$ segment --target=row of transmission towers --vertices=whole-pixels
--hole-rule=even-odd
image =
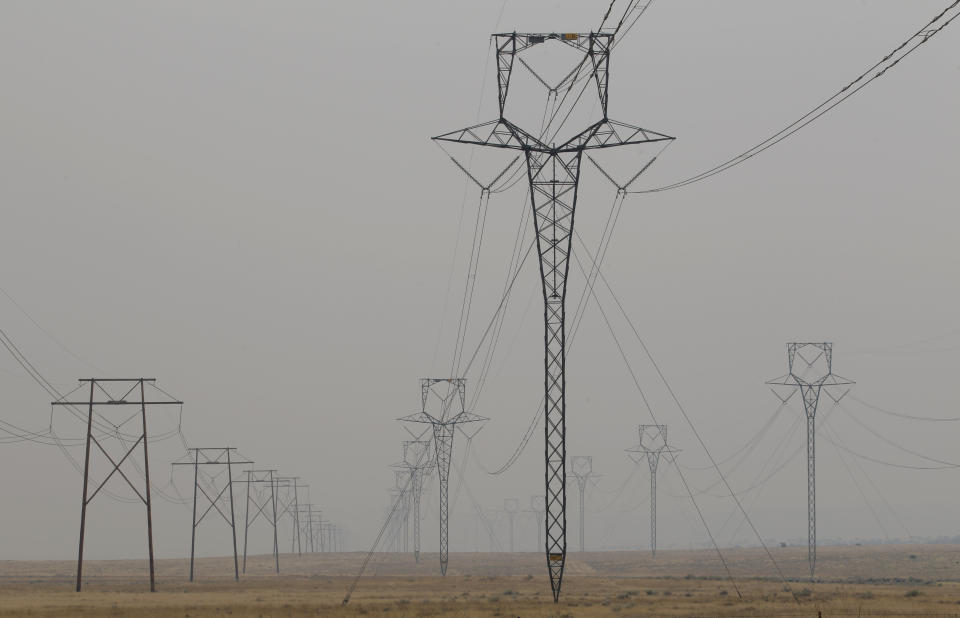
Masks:
[[[667,445],[667,427],[663,425],[641,425],[639,427],[639,444],[626,450],[633,463],[642,464],[645,460],[650,470],[650,546],[652,554],[656,556],[656,479],[661,456],[666,456],[672,459],[679,450]],[[585,551],[585,492],[589,482],[600,476],[593,471],[593,456],[571,456],[570,461],[571,477],[576,481],[579,492],[579,548],[581,552]]]
[[[279,573],[280,540],[277,527],[286,517],[291,520],[291,552],[313,551],[318,537],[322,546],[325,532],[330,547],[336,547],[342,535],[328,522],[324,523],[315,505],[302,501],[300,491],[309,488],[296,477],[280,476],[275,469],[253,469],[253,461],[237,454],[236,447],[188,447],[185,457],[172,463],[172,467],[193,466],[189,581],[194,581],[197,530],[208,517],[224,522],[231,532],[235,580],[246,570],[248,541],[251,527],[260,520],[266,521],[272,536],[275,570]],[[148,408],[184,404],[156,386],[154,378],[81,378],[79,388],[51,403],[56,407],[66,408],[79,416],[85,416],[86,428],[76,585],[78,593],[82,588],[86,525],[89,505],[113,479],[122,480],[145,506],[151,592],[156,591],[153,534],[152,489],[149,452]],[[238,482],[245,485],[244,531],[242,566],[238,547],[235,487]],[[91,484],[91,471],[98,459],[107,465],[107,472],[94,488]],[[86,386],[90,391],[85,399],[73,400],[69,395]],[[133,415],[122,417],[118,413],[131,408],[137,409]],[[119,452],[106,438],[114,438],[121,446]],[[135,420],[136,432],[131,434],[128,425]],[[142,453],[142,468],[133,455]],[[236,467],[252,466],[241,471]]]
[[[468,440],[473,438],[487,419],[466,409],[466,378],[424,378],[420,379],[421,411],[397,419],[403,422],[429,425],[428,429],[420,434],[415,434],[416,451],[405,445],[403,467],[407,470],[402,491],[396,498],[402,508],[406,496],[411,496],[414,510],[414,552],[419,561],[419,509],[423,474],[435,466],[439,483],[439,514],[440,570],[443,575],[447,573],[449,550],[449,485],[455,435],[459,430]],[[425,435],[430,437],[426,446],[421,448]],[[465,424],[472,429],[464,429]],[[428,442],[432,443],[432,453]]]
[[[833,344],[829,342],[792,342],[787,344],[788,374],[766,382],[785,406],[796,392],[800,392],[806,419],[808,558],[810,577],[814,576],[816,561],[816,416],[822,393],[826,395],[837,405],[856,382],[833,373]],[[657,474],[661,458],[665,457],[672,462],[679,451],[667,442],[667,425],[641,424],[639,428],[639,443],[626,451],[636,464],[647,463],[650,471],[650,546],[652,554],[656,556],[657,538]],[[588,481],[594,477],[592,456],[576,456],[571,458],[572,477],[576,479],[580,495],[580,550],[584,550],[584,492]]]
[[[566,554],[566,461],[566,293],[582,159],[587,151],[673,141],[670,136],[612,120],[608,116],[610,54],[618,28],[612,32],[564,33],[498,33],[490,37],[496,60],[499,114],[495,119],[434,137],[435,141],[518,151],[525,160],[531,207],[533,211],[544,313],[545,554],[554,602],[559,600]],[[832,343],[788,343],[788,374],[770,382],[771,386],[785,387],[801,392],[807,423],[808,562],[812,578],[816,561],[815,416],[822,391],[838,402],[853,383],[832,373]],[[569,111],[556,128],[548,124],[539,131],[526,129],[511,121],[510,91],[517,60],[553,95],[569,81],[571,89],[578,80],[595,86],[600,118],[560,141],[555,141]],[[656,552],[656,474],[661,457],[673,458],[676,451],[667,444],[665,425],[641,425],[639,444],[628,451],[635,461],[647,460],[651,482],[650,519],[651,551]],[[580,62],[555,88],[542,78],[523,57],[529,50],[547,45],[556,53],[565,47],[579,53]],[[580,491],[580,545],[583,549],[583,494],[592,473],[592,460],[588,457],[571,457],[571,473]],[[444,467],[451,440],[437,440],[442,495],[441,520],[442,569],[446,569],[446,511]],[[602,174],[616,185],[619,197],[658,158],[654,156],[623,186],[601,168]],[[795,359],[803,359],[810,371],[818,362],[823,366],[811,380],[795,370]],[[456,165],[488,193],[492,187],[482,185],[463,165],[451,157]],[[450,436],[453,428],[434,422],[435,435],[442,426]],[[842,391],[836,397],[829,389]],[[570,110],[581,100],[578,96]]]
[[[174,462],[172,466],[193,466],[193,499],[191,532],[190,581],[194,581],[196,537],[198,528],[207,516],[216,513],[231,530],[235,579],[246,572],[250,532],[261,520],[271,536],[275,573],[280,574],[281,541],[279,534],[281,524],[289,519],[290,534],[290,554],[298,554],[337,551],[336,543],[340,536],[335,525],[323,518],[321,510],[309,500],[309,485],[300,482],[300,477],[280,475],[276,469],[241,469],[242,478],[234,479],[233,466],[254,465],[252,460],[234,457],[235,447],[196,447],[188,449],[188,460]],[[242,561],[239,554],[237,543],[237,525],[234,503],[234,483],[244,485],[244,512]],[[212,466],[226,471],[226,477],[220,485],[217,478],[223,473],[201,475],[201,470]]]
[[[816,563],[816,416],[822,393],[826,395],[837,405],[856,382],[833,373],[833,344],[829,342],[792,342],[787,344],[788,374],[767,382],[784,406],[798,391],[801,395],[806,419],[808,558],[809,576],[813,579]],[[657,474],[662,456],[673,462],[679,450],[667,443],[667,425],[641,424],[639,428],[639,443],[626,451],[636,464],[648,463],[650,475],[650,546],[652,554],[656,555],[657,539]],[[584,492],[588,481],[594,477],[592,456],[573,456],[571,460],[571,475],[577,482],[580,495],[580,550],[584,551]]]
[[[391,521],[393,527],[388,538],[392,539],[394,552],[414,553],[415,562],[419,563],[421,546],[421,497],[427,476],[435,463],[430,449],[431,443],[426,440],[415,439],[401,441],[402,454],[400,461],[390,466],[394,471],[395,486],[389,490],[391,504],[398,503],[398,509]]]

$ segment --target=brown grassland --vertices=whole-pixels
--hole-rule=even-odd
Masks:
[[[0,616],[138,616],[151,617],[370,616],[409,617],[418,616],[581,617],[656,615],[681,616],[853,615],[960,616],[960,546],[948,545],[821,547],[816,582],[804,578],[806,548],[777,548],[772,550],[790,585],[785,585],[761,549],[736,549],[723,552],[735,581],[729,581],[715,553],[706,551],[662,551],[654,560],[645,552],[592,552],[569,555],[561,603],[552,604],[542,555],[529,553],[507,554],[452,553],[448,577],[437,576],[436,554],[424,554],[418,566],[409,555],[385,554],[376,556],[347,606],[340,603],[363,558],[360,553],[281,556],[281,576],[272,573],[272,556],[253,556],[240,583],[231,580],[232,559],[206,558],[197,561],[197,583],[187,583],[188,562],[182,559],[157,562],[157,593],[148,593],[146,561],[88,561],[84,568],[84,593],[73,593],[75,563],[66,561],[0,561]]]

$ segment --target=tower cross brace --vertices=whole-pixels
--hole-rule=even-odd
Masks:
[[[554,602],[559,600],[566,554],[566,451],[565,362],[566,356],[565,301],[581,162],[584,151],[628,145],[671,141],[672,137],[613,120],[608,117],[608,91],[610,52],[614,39],[611,33],[513,33],[493,34],[497,66],[499,115],[497,119],[434,137],[438,141],[520,150],[524,156],[534,218],[544,309],[544,380],[545,530],[545,550]],[[515,58],[530,47],[555,42],[574,48],[583,55],[583,63],[596,89],[603,117],[562,143],[545,142],[510,121],[505,114]]]

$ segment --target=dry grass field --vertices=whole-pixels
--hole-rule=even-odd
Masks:
[[[654,560],[640,551],[570,554],[561,604],[552,604],[541,554],[452,554],[449,575],[437,577],[436,555],[426,553],[418,566],[409,555],[384,554],[376,557],[346,607],[340,603],[363,558],[362,554],[281,555],[281,576],[272,573],[272,557],[254,556],[239,584],[231,580],[231,559],[209,558],[197,561],[197,583],[188,584],[186,560],[164,560],[157,563],[158,593],[148,593],[146,561],[91,561],[85,564],[85,591],[74,593],[74,562],[0,562],[0,616],[143,616],[147,617],[372,616],[410,617],[417,616],[583,617],[657,615],[682,616],[853,615],[960,615],[960,545],[901,546],[820,548],[817,582],[804,579],[806,548],[773,549],[793,592],[782,583],[761,550],[745,549],[725,551],[736,585],[727,579],[714,553],[703,551],[663,551]]]

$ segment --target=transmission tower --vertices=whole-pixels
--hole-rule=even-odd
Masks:
[[[448,500],[448,487],[454,435],[457,429],[463,431],[462,424],[480,422],[489,420],[466,410],[466,378],[421,378],[421,390],[422,412],[398,419],[407,422],[425,423],[432,425],[435,458],[440,484],[440,558],[441,574],[446,575],[448,560],[448,525],[449,521]],[[431,403],[438,407],[440,411],[428,412]],[[467,434],[471,439],[478,429],[471,434]]]
[[[402,553],[401,542],[403,522],[403,504],[404,494],[402,490],[394,487],[387,490],[387,504],[392,506],[384,506],[384,514],[388,518],[389,530],[387,537],[389,551],[393,553]],[[396,504],[396,508],[391,507]]]
[[[504,510],[508,516],[510,535],[510,540],[509,545],[511,554],[515,551],[515,536],[514,519],[519,510],[519,500],[516,498],[508,498],[504,500]]]
[[[302,547],[300,534],[299,509],[299,490],[310,486],[299,483],[299,477],[277,477],[278,490],[281,484],[286,491],[282,492],[278,491],[277,497],[278,513],[278,521],[289,515],[292,520],[291,554],[296,553],[302,554]]]
[[[399,509],[394,519],[397,532],[395,537],[398,552],[405,553],[409,552],[410,522],[410,513],[412,506],[412,493],[409,489],[408,482],[411,478],[411,471],[403,466],[394,470],[395,480],[395,485],[390,491],[391,504],[399,499]]]
[[[279,574],[279,550],[277,528],[277,492],[280,485],[286,486],[286,483],[279,483],[275,469],[267,470],[246,470],[246,477],[246,490],[245,525],[242,573],[246,573],[247,554],[249,529],[262,514],[273,531],[273,550],[276,573]],[[270,487],[268,496],[265,491],[259,491],[265,486]],[[270,506],[270,515],[268,516],[263,510]],[[255,511],[252,519],[250,516],[251,505]],[[251,496],[251,488],[255,490]]]
[[[570,465],[571,471],[569,476],[576,479],[579,492],[579,544],[580,552],[584,552],[585,504],[585,492],[587,484],[590,480],[597,477],[593,471],[592,456],[570,456]]]
[[[337,526],[331,521],[323,521],[321,517],[319,524],[318,523],[322,539],[326,539],[323,542],[325,549],[322,551],[331,552],[338,552],[338,544],[337,540],[338,530]]]
[[[326,544],[329,552],[335,553],[337,551],[336,534],[336,525],[332,522],[329,521],[324,524],[324,528],[326,535]]]
[[[421,543],[420,508],[424,477],[424,471],[435,465],[428,453],[429,442],[424,440],[410,440],[402,442],[402,450],[403,456],[401,462],[395,465],[407,471],[410,478],[408,512],[407,517],[412,518],[413,540],[413,550],[415,561],[419,562]],[[410,505],[412,505],[412,514],[408,513]]]
[[[308,503],[299,505],[299,515],[298,517],[300,530],[300,534],[303,540],[304,550],[308,553],[315,553],[315,543],[313,526],[312,521],[316,512],[313,505]]]
[[[196,537],[197,527],[212,510],[216,511],[231,529],[235,571],[235,580],[239,582],[239,572],[233,488],[232,465],[253,465],[253,461],[231,459],[231,453],[237,449],[230,447],[199,447],[197,448],[188,448],[188,455],[193,454],[193,461],[173,462],[172,466],[181,466],[185,465],[194,467],[194,482],[191,539],[191,549],[189,581],[194,582],[194,572]],[[213,478],[209,478],[210,486],[210,493],[200,484],[200,466],[209,466],[226,467],[227,481],[223,488],[217,489]],[[197,517],[197,507],[198,493],[203,495],[207,505],[200,517]],[[225,493],[229,503],[229,516],[221,509],[220,502]]]
[[[628,455],[637,465],[645,459],[649,466],[650,472],[650,545],[652,554],[655,558],[657,543],[657,534],[656,477],[661,455],[671,456],[680,451],[669,446],[667,442],[667,425],[648,425],[640,424],[639,429],[639,444],[627,450]]]
[[[543,517],[545,510],[545,496],[541,495],[533,495],[530,501],[531,508],[537,527],[537,547],[541,547],[543,543]]]
[[[286,507],[282,513],[291,515],[293,522],[293,528],[291,542],[291,553],[295,552],[301,556],[303,552],[304,539],[302,538],[303,528],[301,520],[302,508],[301,510],[299,489],[305,489],[309,491],[309,484],[303,484],[299,483],[299,477],[289,477],[290,485],[288,492]],[[292,489],[292,496],[290,496],[290,489]]]
[[[334,523],[329,521],[323,524],[326,535],[328,551],[334,553],[341,551],[340,538],[340,528]]]
[[[808,559],[811,580],[814,575],[816,559],[816,511],[815,454],[815,418],[821,393],[825,393],[837,404],[855,383],[832,373],[833,343],[787,343],[787,349],[789,373],[766,383],[772,386],[785,387],[789,390],[783,394],[773,389],[775,394],[785,405],[798,389],[801,393],[807,422],[808,550]],[[816,377],[812,380],[803,377],[811,373]],[[830,391],[833,387],[839,392],[836,396]]]
[[[309,503],[300,506],[300,521],[301,531],[308,553],[316,553],[320,545],[320,540],[317,533],[321,512],[315,509],[314,505]]]
[[[536,232],[544,307],[545,339],[545,419],[546,556],[554,601],[559,601],[566,552],[565,345],[565,299],[581,162],[585,151],[620,146],[670,141],[672,137],[608,119],[608,89],[610,52],[614,39],[611,33],[514,33],[493,34],[497,65],[499,115],[497,119],[435,137],[439,141],[521,150],[525,158]],[[537,137],[508,120],[505,113],[515,58],[530,48],[541,44],[565,45],[582,54],[581,64],[574,69],[577,76],[583,66],[596,86],[601,118],[559,145],[543,135]]]
[[[76,410],[80,407],[87,407],[87,424],[77,571],[76,592],[81,591],[83,558],[87,507],[116,472],[123,478],[146,508],[150,580],[150,591],[155,592],[155,578],[151,489],[149,470],[147,419],[146,406],[161,405],[182,405],[182,401],[176,401],[169,398],[148,402],[145,392],[145,384],[153,385],[156,379],[144,378],[121,379],[93,378],[79,380],[81,385],[89,383],[89,401],[69,401],[59,400],[51,403],[55,406],[65,406]],[[113,457],[100,441],[111,434],[95,436],[93,432],[95,407],[100,411],[96,413],[101,419],[107,408],[123,408],[127,406],[135,406],[140,408],[142,431],[133,435],[121,434],[121,428],[136,417],[136,413],[125,420],[117,420],[118,424],[110,423],[123,447],[123,455],[118,458]],[[95,445],[111,465],[111,470],[91,495],[89,492],[91,445]],[[144,482],[142,493],[121,468],[133,452],[142,446],[144,469],[143,470]],[[134,443],[128,447],[124,438],[128,438]]]
[[[322,513],[318,511],[315,521],[316,529],[316,534],[318,541],[318,552],[325,553],[330,551],[329,542],[328,544],[324,533],[326,529],[326,522],[323,518]]]

